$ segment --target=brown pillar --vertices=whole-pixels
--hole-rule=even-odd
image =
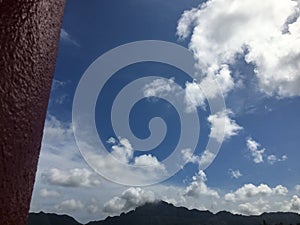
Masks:
[[[65,0],[0,0],[0,179],[0,225],[25,225],[26,223],[37,166],[45,118],[54,70],[62,18],[65,2]]]

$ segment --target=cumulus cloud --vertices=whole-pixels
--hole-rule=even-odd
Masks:
[[[188,112],[194,111],[199,106],[205,109],[206,106],[205,101],[207,99],[213,99],[217,97],[226,97],[229,92],[234,89],[235,85],[228,66],[226,65],[222,65],[219,70],[209,73],[199,82],[195,80],[192,82],[187,82],[185,89],[185,101],[186,107]]]
[[[118,139],[114,138],[109,138],[110,146],[111,149],[110,154],[103,154],[100,152],[96,152],[93,145],[85,142],[80,144],[84,144],[87,150],[85,154],[87,161],[91,162],[93,168],[108,179],[115,181],[115,178],[119,183],[126,184],[135,185],[137,186],[143,184],[143,185],[158,179],[162,176],[167,176],[168,171],[166,169],[164,163],[159,161],[154,155],[148,154],[143,154],[135,157],[134,150],[131,144],[128,139],[120,137]]]
[[[300,65],[300,31],[299,6],[296,1],[291,0],[279,1],[267,0],[263,2],[250,0],[241,1],[237,0],[209,0],[198,7],[184,12],[178,22],[177,31],[177,35],[182,39],[190,38],[189,48],[192,50],[197,61],[197,66],[205,76],[213,71],[218,71],[224,64],[234,66],[236,59],[240,56],[244,57],[245,61],[254,65],[254,73],[257,78],[260,90],[269,95],[274,95],[282,97],[300,96],[300,75],[299,71]]]
[[[59,197],[60,195],[57,191],[51,190],[49,190],[45,188],[44,188],[40,190],[40,196],[44,198],[51,197]]]
[[[184,149],[181,151],[183,158],[186,164],[187,163],[199,163],[199,156],[194,155],[191,149],[187,148],[189,149]]]
[[[229,172],[232,178],[238,179],[238,178],[242,176],[241,172],[238,170],[234,170],[230,169]]]
[[[298,212],[300,211],[300,199],[297,195],[293,195],[293,196],[290,202],[289,207],[290,205],[290,210]]]
[[[260,144],[251,138],[248,138],[246,141],[247,146],[250,151],[253,158],[253,161],[256,163],[262,163],[264,161],[263,156],[264,153],[266,149],[264,148],[258,149],[260,148]]]
[[[234,120],[229,117],[230,114],[232,114],[231,112],[227,110],[223,111],[216,114],[210,115],[208,118],[208,120],[211,125],[211,131],[210,136],[211,138],[215,138],[218,142],[222,142],[223,138],[225,139],[223,140],[227,140],[231,137],[237,135],[239,131],[243,129],[242,127],[237,124]]]
[[[146,154],[134,158],[134,165],[137,166],[147,166],[162,170],[166,169],[165,168],[164,165],[159,162],[156,157],[151,155],[152,154]]]
[[[249,183],[251,184],[246,184],[240,188],[239,188],[234,192],[229,193],[225,194],[224,199],[224,200],[233,202],[245,200],[253,198],[257,198],[269,196],[274,195],[284,196],[288,193],[288,189],[285,187],[281,185],[277,185],[276,187],[272,188],[265,184],[261,184],[257,186],[254,186],[256,185]]]
[[[255,215],[260,214],[260,212],[258,208],[256,207],[258,206],[256,206],[251,203],[247,202],[248,203],[243,203],[238,205],[237,210],[240,213],[246,215]]]
[[[134,150],[131,145],[128,139],[124,138],[119,138],[119,140],[117,140],[111,137],[107,142],[111,144],[113,144],[111,153],[115,158],[124,163],[130,163],[132,159],[133,160],[133,164],[131,165],[142,167],[147,167],[150,169],[154,169],[165,170],[165,169],[164,165],[159,162],[156,157],[151,155],[152,154],[146,154],[134,157],[133,154],[134,154]]]
[[[213,153],[209,150],[207,150],[209,149],[205,150],[201,156],[200,155],[199,164],[200,168],[203,168],[210,164],[214,159],[216,157],[215,153]]]
[[[273,193],[277,195],[283,195],[283,196],[287,194],[288,193],[288,189],[285,187],[281,185],[277,185],[276,187],[272,189]]]
[[[71,186],[96,186],[100,180],[100,177],[85,168],[81,168],[84,162],[82,156],[78,150],[70,123],[64,123],[53,116],[49,115],[46,121],[45,126],[41,154],[40,159],[43,163],[38,171],[38,176],[42,178],[41,181],[66,187]],[[84,142],[83,142],[85,149],[91,149],[90,153],[85,155],[96,165],[97,171],[108,171],[122,177],[129,182],[131,180],[137,183],[141,182],[143,183],[148,180],[155,179],[163,174],[167,173],[166,169],[163,163],[159,162],[157,158],[153,155],[149,154],[134,156],[134,150],[128,139],[120,137],[116,138],[110,137],[107,142],[110,146],[111,150],[110,154],[106,155],[96,154],[98,153],[93,154],[94,146]],[[83,177],[75,177],[80,173]],[[83,182],[83,184],[78,184],[78,182]]]
[[[185,189],[184,196],[193,197],[209,197],[217,199],[220,197],[217,191],[210,188],[206,185],[207,178],[205,173],[201,170],[200,170],[196,176],[193,176],[193,180],[189,186]]]
[[[260,198],[261,199],[257,199],[254,201],[245,202],[238,204],[236,210],[234,210],[235,212],[240,213],[246,215],[258,215],[263,213],[264,212],[268,212],[274,210],[274,207],[273,209],[271,208],[275,206],[268,200],[270,199],[266,199]]]
[[[53,168],[42,172],[42,178],[44,182],[54,185],[69,187],[92,187],[99,186],[101,182],[100,181],[99,176],[87,169],[81,169],[77,168],[68,170],[62,170],[55,168]]]
[[[63,212],[70,212],[78,210],[84,208],[84,204],[81,201],[73,199],[68,199],[70,200],[66,200],[62,202],[58,205],[55,208]]]
[[[110,200],[104,204],[103,211],[110,214],[114,214],[122,212],[125,212],[136,207],[144,204],[147,202],[152,202],[156,201],[154,193],[150,191],[146,191],[140,188],[135,188],[131,187],[123,192],[120,197],[115,197]]]
[[[289,190],[284,186],[280,184],[273,187],[269,185],[265,184],[256,185],[252,184],[245,184],[233,191],[224,194],[224,190],[217,190],[207,185],[207,179],[204,172],[199,171],[199,174],[193,178],[193,181],[183,190],[179,187],[168,187],[170,188],[162,187],[156,190],[160,195],[165,197],[163,199],[171,202],[179,206],[185,206],[188,208],[196,208],[202,210],[209,210],[213,212],[217,212],[225,209],[230,212],[248,215],[256,215],[264,212],[285,211],[291,211],[292,203],[297,206],[297,197],[291,198],[290,193],[293,197],[294,192]],[[298,212],[295,206],[293,211]]]
[[[128,139],[124,138],[119,138],[118,143],[117,140],[114,140],[114,145],[110,148],[112,148],[112,150],[111,154],[118,160],[124,163],[130,163],[128,162],[132,159],[134,151]],[[112,138],[110,138],[109,141],[112,142]]]
[[[289,158],[285,155],[284,155],[281,157],[279,157],[273,154],[269,155],[266,154],[266,149],[261,147],[261,144],[257,142],[253,139],[250,137],[246,139],[246,141],[247,147],[251,153],[251,154],[253,158],[253,162],[258,164],[264,162],[265,157],[267,161],[267,162],[272,165],[277,162],[280,162],[285,161]]]
[[[185,92],[185,97],[184,102],[185,100],[186,108],[187,112],[190,112],[195,111],[198,106],[205,108],[205,100],[206,100],[205,96],[202,91],[200,86],[197,82],[193,81],[195,82],[188,82],[186,83]]]
[[[156,157],[150,154],[146,154],[138,156],[134,156],[134,150],[131,145],[131,144],[128,139],[119,137],[118,140],[112,137],[106,142],[112,144],[112,148],[111,155],[115,157],[118,160],[124,163],[134,165],[132,166],[142,167],[146,168],[150,171],[154,172],[154,170],[165,171],[165,166],[161,163],[158,161]]]

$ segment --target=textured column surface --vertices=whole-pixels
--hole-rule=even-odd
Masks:
[[[65,0],[0,0],[0,179],[0,225],[25,225],[29,208],[35,177],[40,149],[44,123],[53,75],[54,71],[62,17],[65,4]]]

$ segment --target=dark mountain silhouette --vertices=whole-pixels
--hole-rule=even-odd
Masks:
[[[300,215],[296,213],[285,213],[281,212],[273,213],[264,213],[258,216],[249,216],[237,215],[224,211],[214,214],[208,211],[190,210],[184,207],[175,207],[174,205],[161,201],[153,203],[147,203],[127,213],[123,213],[119,216],[112,217],[108,217],[104,220],[90,222],[86,225],[300,225]],[[71,217],[64,215],[48,214],[42,213],[30,213],[27,225],[80,225],[77,221]]]
[[[71,217],[66,215],[56,215],[58,214],[39,212],[41,213],[30,213],[28,217],[27,224],[28,225],[81,225],[81,224]]]

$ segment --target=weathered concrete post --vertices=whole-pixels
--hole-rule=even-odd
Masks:
[[[62,18],[65,4],[65,0],[0,0],[0,175],[1,179],[0,184],[0,225],[25,225],[30,203],[40,149],[45,117],[54,70]]]

